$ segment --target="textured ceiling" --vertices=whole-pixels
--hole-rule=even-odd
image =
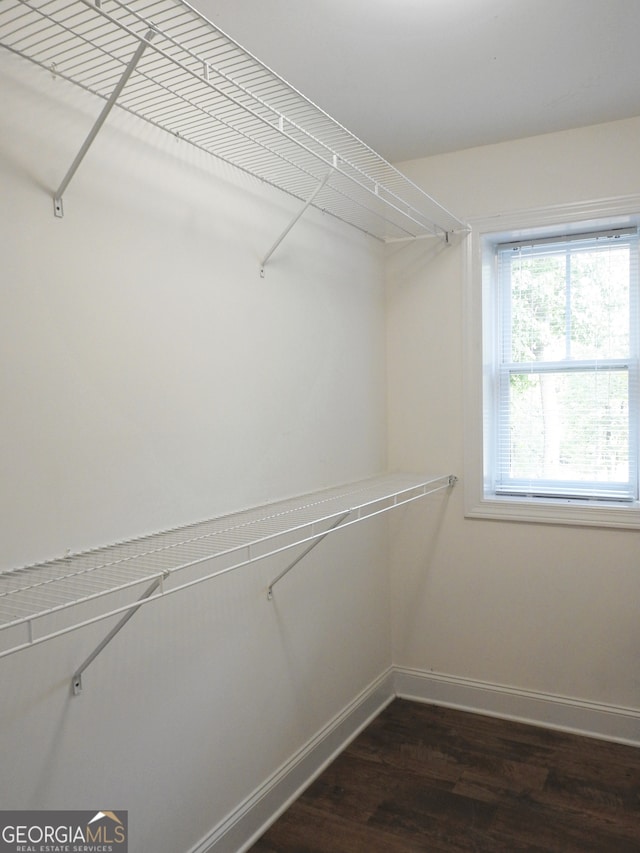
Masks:
[[[640,115],[640,0],[427,0],[191,0],[191,5],[392,163],[469,147]]]

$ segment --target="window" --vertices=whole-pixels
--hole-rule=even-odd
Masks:
[[[535,520],[639,526],[640,522],[639,477],[640,338],[638,264],[638,226],[633,217],[613,218],[609,221],[565,223],[475,235],[475,267],[468,307],[472,315],[467,357],[470,411],[466,478],[467,514]],[[469,435],[475,427],[480,437]]]
[[[637,500],[637,410],[638,360],[636,304],[637,278],[637,232],[614,230],[595,234],[500,244],[496,247],[497,279],[495,360],[490,379],[494,386],[493,440],[495,444],[488,473],[495,493],[554,497]]]

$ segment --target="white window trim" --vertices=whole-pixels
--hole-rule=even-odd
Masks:
[[[464,485],[465,515],[472,518],[640,529],[640,501],[626,504],[564,499],[535,499],[506,496],[486,496],[483,481],[484,436],[483,375],[485,360],[483,356],[483,320],[482,316],[483,264],[490,263],[487,248],[487,235],[492,235],[492,240],[500,240],[502,235],[517,239],[519,229],[528,232],[538,228],[545,233],[567,233],[567,227],[576,232],[613,226],[626,227],[640,224],[640,194],[626,197],[522,211],[475,220],[470,223],[471,231],[466,240],[463,338],[465,374],[464,383]]]

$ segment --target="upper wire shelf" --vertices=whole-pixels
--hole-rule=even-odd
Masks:
[[[408,474],[388,474],[262,506],[31,566],[0,572],[0,657],[7,655],[117,614],[135,612],[141,605],[300,545],[316,543],[332,532],[414,501],[452,485],[456,479],[453,475],[427,477]],[[309,547],[269,584],[268,595],[271,599],[273,587],[308,551]],[[142,584],[150,586],[141,599],[136,597]],[[90,613],[78,606],[90,604]]]
[[[312,205],[386,242],[435,235],[448,240],[449,233],[467,230],[465,225],[404,175],[182,0],[5,0],[0,6],[0,45],[107,101],[142,42],[145,49],[117,100],[119,107],[305,202],[313,196]]]

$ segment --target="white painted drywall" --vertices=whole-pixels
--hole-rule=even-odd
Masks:
[[[259,277],[259,260],[298,209],[300,204],[126,116],[113,113],[65,194],[65,218],[54,218],[51,197],[100,109],[96,101],[5,52],[0,68],[3,105],[0,114],[0,398],[3,404],[0,461],[1,568],[14,567],[377,473],[386,463],[383,269],[379,243],[312,210],[299,222]],[[99,624],[0,661],[0,803],[4,809],[128,809],[132,853],[177,853],[195,845],[390,665],[389,596],[383,520],[363,524],[329,538],[278,586],[274,602],[266,601],[266,588],[286,560],[264,561],[141,610],[85,673],[83,695],[70,696],[70,676],[110,627]]]
[[[380,288],[379,243],[311,211],[272,257],[264,279],[259,278],[259,260],[297,211],[299,203],[215,162],[189,147],[115,112],[65,193],[65,218],[55,219],[50,197],[91,125],[97,103],[44,73],[27,89],[33,71],[7,54],[2,61],[20,76],[20,82],[3,84],[2,209],[3,310],[0,316],[3,375],[3,480],[13,485],[2,497],[1,515],[11,533],[1,555],[4,567],[44,558],[362,476],[384,468],[383,300]]]
[[[64,221],[53,219],[50,197],[97,111],[94,101],[6,55],[0,68],[4,110],[0,111],[1,395],[3,410],[1,465],[2,568],[18,565],[373,473],[385,467],[385,396],[388,392],[389,467],[463,473],[462,251],[417,245],[390,250],[386,367],[381,254],[371,240],[313,213],[296,227],[260,280],[258,259],[289,220],[296,204],[124,116],[113,116],[66,194]],[[189,848],[221,821],[385,669],[392,659],[399,665],[612,704],[639,707],[637,533],[464,521],[460,487],[392,516],[392,588],[390,592],[383,525],[369,522],[329,538],[278,588],[274,604],[263,593],[282,563],[267,560],[141,611],[87,672],[82,696],[71,697],[69,676],[105,633],[95,626],[0,661],[0,801],[4,808],[128,808],[133,852],[175,853]],[[474,216],[637,192],[637,120],[407,163],[407,172],[460,216]],[[387,605],[392,594],[393,645]]]
[[[446,512],[437,500],[430,518],[419,508],[392,524],[393,660],[398,665],[616,706],[640,708],[638,653],[640,646],[640,534],[636,531],[469,520],[464,518],[462,482],[450,496]],[[405,249],[391,248],[388,261],[389,460],[391,467],[446,470],[464,476],[463,440],[464,398],[463,331],[464,245],[431,251],[416,244]],[[640,191],[638,165],[640,118],[471,150],[402,164],[403,170],[460,217],[468,219],[496,217],[496,231],[503,213],[631,195]]]

